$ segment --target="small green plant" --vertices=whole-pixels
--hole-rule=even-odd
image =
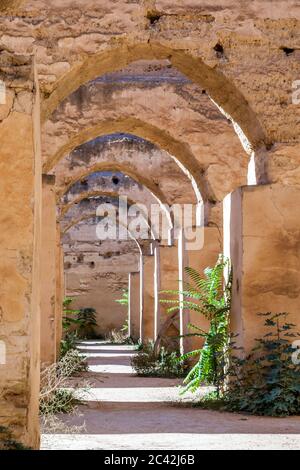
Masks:
[[[268,332],[261,338],[256,340],[256,345],[249,356],[244,359],[233,357],[228,373],[230,378],[228,385],[223,396],[225,400],[225,409],[232,411],[240,411],[258,415],[275,416],[300,415],[300,365],[292,362],[292,355],[294,350],[291,343],[292,339],[300,336],[295,330],[295,325],[287,321],[288,314],[284,312],[274,314],[267,312],[258,316],[265,318],[264,324]]]
[[[68,389],[55,389],[47,401],[42,401],[40,405],[40,414],[43,416],[49,415],[53,415],[59,413],[69,413],[73,412],[76,406],[82,402],[76,397],[74,390]]]
[[[189,328],[194,332],[184,335],[188,337],[201,337],[204,341],[204,346],[200,348],[187,353],[180,358],[181,361],[187,361],[197,356],[197,361],[190,370],[184,381],[185,386],[183,393],[188,390],[195,392],[202,384],[215,386],[219,395],[224,385],[225,375],[225,369],[227,357],[229,337],[228,326],[228,320],[230,308],[230,285],[231,275],[228,276],[228,282],[224,285],[224,271],[229,268],[229,262],[221,254],[217,263],[213,268],[206,268],[204,271],[204,276],[199,274],[194,268],[186,268],[186,272],[191,282],[184,283],[184,292],[174,291],[163,291],[168,294],[176,294],[179,298],[179,294],[183,295],[183,300],[162,300],[161,302],[172,305],[168,309],[169,313],[176,311],[181,307],[185,310],[192,310],[203,316],[209,321],[210,325],[207,332],[190,323]]]
[[[122,292],[122,297],[121,299],[117,299],[116,302],[127,307],[128,307],[129,303],[129,293],[128,289],[123,289]]]
[[[195,403],[192,405],[198,408],[207,409],[218,411],[224,411],[225,407],[225,401],[223,397],[218,393],[214,390],[215,391],[210,391],[201,396],[200,399]]]
[[[155,350],[154,342],[148,341],[131,360],[132,366],[139,376],[171,377],[183,377],[185,373],[184,367],[181,361],[179,361],[179,354],[176,352],[168,352],[163,346],[157,353]]]
[[[94,327],[97,326],[96,315],[96,311],[94,308],[90,308],[72,309],[71,305],[74,299],[70,297],[65,297],[63,304],[63,310],[64,314],[63,321],[63,328],[66,334],[76,331],[79,338],[94,338],[95,336]]]
[[[60,356],[61,358],[65,356],[69,351],[77,349],[76,348],[77,343],[79,340],[78,335],[76,331],[71,331],[66,333],[64,337],[61,341],[60,348]]]

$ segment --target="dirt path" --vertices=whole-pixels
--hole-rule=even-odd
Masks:
[[[130,365],[130,358],[135,352],[133,346],[122,346],[110,345],[97,340],[81,343],[80,350],[88,356],[89,372],[85,374],[92,387],[89,392],[84,392],[86,405],[80,407],[80,415],[71,418],[63,417],[65,421],[72,425],[82,425],[85,421],[85,430],[78,434],[43,434],[42,439],[42,449],[107,449],[111,450],[164,449],[300,449],[300,418],[296,417],[282,419],[277,418],[248,417],[243,415],[201,410],[184,406],[178,392],[180,380],[136,377]],[[196,398],[188,395],[183,401],[190,401]]]

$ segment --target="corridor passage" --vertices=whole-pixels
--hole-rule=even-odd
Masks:
[[[180,396],[179,387],[181,380],[137,377],[131,367],[130,359],[136,352],[134,346],[108,344],[102,341],[85,341],[80,344],[79,349],[88,358],[89,372],[82,374],[83,387],[86,379],[92,388],[83,392],[85,404],[80,406],[78,416],[69,418],[65,415],[62,419],[70,425],[81,425],[85,422],[85,429],[79,434],[42,434],[42,449],[58,450],[63,449],[131,450],[192,449],[300,449],[299,417],[285,418],[284,419],[247,416],[239,414],[201,410],[194,407],[190,403],[198,398],[192,395]]]

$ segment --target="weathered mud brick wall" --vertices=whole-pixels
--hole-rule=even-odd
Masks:
[[[34,62],[31,56],[12,55],[4,51],[0,55],[0,78],[6,85],[5,103],[0,105],[0,165],[1,171],[0,200],[0,221],[1,226],[0,241],[0,340],[4,342],[6,347],[6,363],[0,366],[0,425],[8,426],[17,439],[32,447],[37,447],[39,442],[38,427],[39,363],[39,267],[41,171],[38,88],[35,78]]]

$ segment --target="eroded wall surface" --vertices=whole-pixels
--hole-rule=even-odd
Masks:
[[[39,286],[40,272],[39,260],[40,246],[41,171],[38,84],[35,81],[33,58],[21,56],[16,57],[3,50],[0,54],[0,78],[6,85],[5,103],[0,106],[0,161],[2,177],[0,211],[1,224],[0,249],[1,254],[0,273],[0,340],[5,347],[6,355],[0,363],[0,425],[9,427],[17,439],[32,447],[37,448],[39,442],[38,423],[40,332]]]

